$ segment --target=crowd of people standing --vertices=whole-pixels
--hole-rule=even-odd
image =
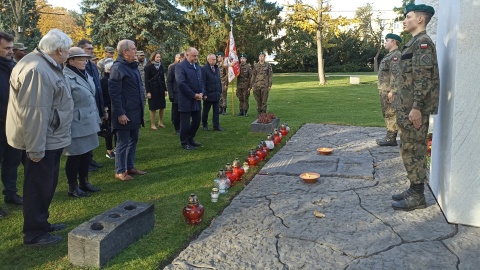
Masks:
[[[213,131],[225,131],[220,125],[219,114],[226,114],[227,71],[223,64],[223,53],[209,54],[203,67],[199,65],[197,49],[193,47],[176,55],[175,60],[166,70],[162,64],[162,53],[154,50],[146,60],[144,51],[139,51],[133,41],[124,39],[118,42],[116,49],[118,57],[114,60],[115,49],[109,46],[105,47],[105,57],[97,62],[92,41],[81,39],[74,47],[71,38],[56,28],[44,35],[34,50],[27,54],[27,49],[22,43],[13,43],[14,37],[7,33],[0,31],[0,119],[1,125],[0,144],[1,172],[5,203],[23,205],[24,224],[23,229],[24,245],[43,246],[59,242],[62,238],[49,233],[67,228],[65,224],[52,224],[48,222],[49,208],[60,176],[60,160],[62,155],[66,156],[65,173],[68,184],[67,196],[76,198],[88,197],[89,193],[102,191],[89,181],[89,172],[93,168],[103,166],[93,160],[93,150],[99,146],[99,135],[105,139],[106,157],[115,160],[115,178],[122,181],[132,180],[136,176],[148,173],[135,167],[135,156],[140,127],[145,126],[144,109],[147,104],[150,112],[150,128],[153,132],[166,127],[164,119],[167,96],[171,104],[171,120],[183,149],[194,150],[203,145],[194,139],[201,122],[204,130],[208,130],[208,116],[212,110]],[[242,68],[238,83],[237,95],[241,101],[240,116],[247,116],[248,100],[252,86],[263,80],[271,85],[271,67],[262,61],[264,54],[260,52],[260,61],[263,66],[258,69],[259,79],[255,80],[255,71],[246,62],[246,55],[241,56]],[[17,176],[20,163],[24,165],[23,197],[17,193]],[[266,95],[262,88],[262,111],[266,106]],[[0,207],[0,217],[7,215]]]

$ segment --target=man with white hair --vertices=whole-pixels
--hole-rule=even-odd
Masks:
[[[40,246],[52,244],[60,241],[63,237],[48,234],[51,232],[66,229],[66,224],[52,224],[48,223],[49,209],[58,181],[60,159],[63,149],[71,143],[70,126],[71,128],[73,102],[69,85],[63,74],[61,64],[65,62],[68,56],[68,50],[72,44],[72,40],[64,33],[57,29],[52,29],[41,39],[37,48],[18,63],[13,70],[10,79],[10,97],[7,110],[6,129],[7,140],[12,147],[26,151],[26,157],[24,161],[24,185],[23,189],[24,201],[23,207],[24,223],[23,227],[24,239],[24,245],[29,246],[33,245]]]
[[[143,175],[147,173],[137,169],[134,165],[136,147],[138,140],[140,127],[144,125],[144,109],[143,104],[145,97],[141,80],[141,76],[137,67],[136,58],[136,47],[134,42],[130,40],[124,39],[119,42],[117,46],[118,57],[111,68],[108,83],[108,89],[111,101],[112,111],[112,129],[117,137],[115,160],[115,177],[122,181],[126,181],[134,179],[131,175]]]

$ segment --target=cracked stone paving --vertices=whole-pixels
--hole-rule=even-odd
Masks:
[[[378,147],[374,140],[383,137],[386,129],[380,128],[312,124],[306,124],[273,156],[249,184],[213,222],[206,230],[183,251],[164,269],[480,269],[480,228],[447,223],[430,190],[426,188],[427,208],[410,212],[394,211],[391,207],[391,195],[407,188],[408,183],[398,147]],[[305,172],[315,172],[322,175],[317,183],[307,185],[297,176]],[[320,147],[331,147],[335,150],[328,156],[319,155],[316,150]],[[325,214],[325,218],[316,218],[314,211]]]

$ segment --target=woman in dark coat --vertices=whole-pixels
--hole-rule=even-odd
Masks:
[[[157,130],[155,123],[155,115],[157,110],[159,110],[159,117],[158,126],[165,129],[165,125],[163,124],[164,110],[166,106],[166,100],[165,98],[168,92],[167,92],[165,80],[165,75],[163,67],[161,64],[161,55],[158,51],[151,54],[149,61],[144,70],[145,72],[145,85],[150,113],[151,127],[152,130]]]

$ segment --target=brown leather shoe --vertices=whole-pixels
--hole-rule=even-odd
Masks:
[[[141,171],[135,168],[133,168],[131,169],[126,171],[127,174],[130,175],[143,175],[147,173],[146,171]]]
[[[127,181],[135,179],[131,176],[126,173],[128,172],[123,172],[125,173],[115,174],[115,178],[116,178],[122,181]]]

